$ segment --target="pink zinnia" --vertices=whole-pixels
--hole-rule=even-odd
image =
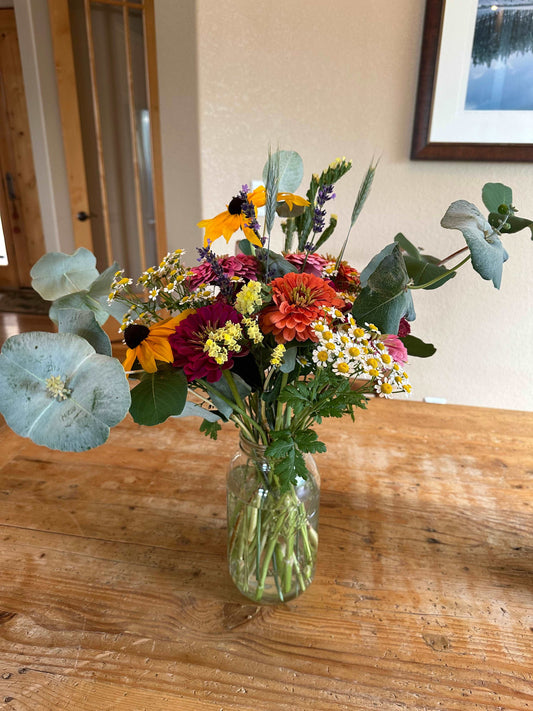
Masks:
[[[256,280],[260,269],[260,262],[256,257],[249,255],[239,254],[235,256],[224,256],[218,258],[218,262],[227,276],[230,278],[236,276],[247,281]],[[195,289],[203,283],[208,284],[213,283],[216,279],[216,275],[210,263],[205,259],[200,265],[191,268],[193,275],[189,278],[188,283],[191,289]]]
[[[232,307],[222,302],[216,302],[199,309],[178,324],[174,332],[168,339],[174,355],[173,366],[182,368],[189,382],[204,378],[209,382],[217,382],[222,376],[222,370],[233,367],[233,357],[237,355],[245,355],[248,351],[244,349],[238,353],[230,351],[228,359],[225,363],[219,364],[204,351],[204,346],[210,332],[224,326],[227,322],[240,323],[243,317]]]
[[[295,266],[300,272],[305,262],[305,266],[303,272],[311,274],[318,277],[322,277],[322,272],[328,261],[324,257],[317,253],[310,253],[308,256],[304,251],[299,253],[295,253],[285,254],[285,259]]]
[[[407,363],[408,357],[407,350],[398,336],[391,334],[386,334],[381,339],[386,346],[389,353],[396,363],[403,364]]]

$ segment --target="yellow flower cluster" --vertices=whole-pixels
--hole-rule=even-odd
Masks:
[[[262,342],[264,338],[263,334],[260,330],[257,320],[252,318],[244,317],[242,323],[245,325],[248,338],[255,344],[258,344]]]
[[[276,367],[282,366],[283,359],[286,349],[283,344],[280,344],[274,348],[272,352],[270,360],[270,364]]]
[[[235,307],[238,312],[244,315],[250,315],[262,305],[261,292],[261,283],[257,281],[248,281],[236,295]]]
[[[242,347],[239,342],[243,337],[243,332],[241,326],[228,320],[224,326],[210,332],[204,344],[204,351],[220,365],[226,363],[229,357],[229,352],[237,353],[241,351]]]

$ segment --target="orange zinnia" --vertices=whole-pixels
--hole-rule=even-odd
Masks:
[[[274,279],[271,283],[274,304],[262,311],[260,315],[261,330],[265,333],[272,333],[277,343],[284,343],[292,341],[318,340],[311,327],[312,323],[324,315],[324,308],[331,307],[341,309],[345,306],[345,302],[337,296],[335,290],[328,285],[326,281],[312,274],[291,272],[281,277]]]

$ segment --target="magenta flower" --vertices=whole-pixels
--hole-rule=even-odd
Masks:
[[[308,253],[306,262],[306,255],[306,252],[296,253],[285,254],[285,259],[295,266],[300,271],[305,261],[304,273],[308,273],[318,277],[322,277],[322,271],[328,262],[324,257],[317,253]]]
[[[229,278],[238,277],[247,281],[256,280],[260,269],[260,262],[255,256],[240,254],[235,256],[226,256],[218,258],[218,262],[224,272]],[[217,276],[213,268],[209,261],[205,260],[200,264],[192,268],[193,276],[189,278],[188,283],[191,289],[196,289],[201,283],[210,284],[216,282]]]
[[[233,367],[233,357],[237,355],[246,355],[248,351],[243,348],[238,354],[229,350],[227,362],[219,364],[204,351],[204,346],[210,332],[224,326],[229,320],[233,323],[240,323],[243,317],[232,307],[222,302],[216,302],[199,309],[179,323],[174,332],[168,339],[174,355],[173,366],[182,368],[189,382],[199,379],[205,379],[209,382],[217,382],[222,376],[222,370]]]
[[[392,334],[388,334],[381,337],[381,339],[386,346],[389,353],[396,362],[402,365],[407,363],[408,357],[407,349],[406,348],[398,336]]]

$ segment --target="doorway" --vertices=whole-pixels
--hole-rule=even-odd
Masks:
[[[85,246],[94,251],[100,270],[117,261],[129,274],[137,275],[159,261],[167,251],[165,230],[155,50],[155,37],[153,0],[48,0],[64,143],[76,246]]]
[[[31,286],[30,268],[45,253],[45,248],[33,158],[19,46],[13,9],[0,9],[0,223],[0,289],[18,289]]]

